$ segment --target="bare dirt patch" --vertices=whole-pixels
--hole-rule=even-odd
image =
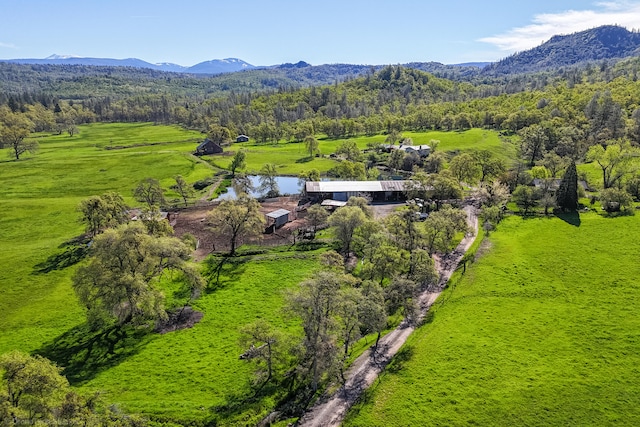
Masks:
[[[186,208],[177,212],[174,228],[175,236],[180,237],[188,232],[198,239],[198,247],[194,254],[194,260],[200,261],[213,251],[222,251],[228,249],[225,242],[216,241],[206,225],[206,218],[209,212],[218,205],[214,204],[208,206],[198,206]],[[293,243],[293,234],[297,229],[307,227],[304,217],[306,212],[296,212],[298,200],[288,197],[282,197],[261,203],[260,212],[265,215],[270,212],[280,209],[291,211],[290,217],[294,220],[281,227],[271,234],[263,234],[262,240],[248,243],[259,243],[266,246],[270,246]]]
[[[387,204],[376,204],[369,206],[373,209],[375,219],[381,219],[386,217],[400,207],[407,205],[404,203],[391,203]]]

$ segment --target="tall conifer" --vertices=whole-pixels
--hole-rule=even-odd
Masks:
[[[565,172],[556,195],[556,199],[558,207],[565,211],[576,211],[578,207],[578,188],[577,171],[575,161],[571,161]]]

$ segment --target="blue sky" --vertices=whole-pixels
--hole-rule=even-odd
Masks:
[[[170,62],[188,66],[207,60],[236,57],[255,65],[270,65],[303,60],[315,65],[328,63],[383,64],[435,61],[446,63],[493,61],[540,44],[555,34],[566,34],[606,24],[616,24],[640,30],[640,1],[540,0],[395,0],[391,1],[369,0],[208,0],[101,0],[0,0],[0,58],[43,58],[53,54],[117,58],[136,57],[153,63]]]

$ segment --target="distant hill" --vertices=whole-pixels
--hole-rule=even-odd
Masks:
[[[487,66],[483,69],[483,73],[492,74],[508,74],[532,72],[593,61],[633,56],[637,56],[640,51],[640,33],[632,32],[620,26],[603,26],[568,35],[554,35],[550,40],[535,48],[515,54],[496,63]]]
[[[256,68],[256,67],[240,59],[234,58],[221,59],[223,60],[218,59],[202,62],[193,66],[189,67],[182,71],[183,72],[197,74],[219,74],[240,71]]]
[[[203,74],[212,75],[232,73],[242,71],[253,70],[257,72],[249,76],[239,75],[238,80],[254,79],[257,75],[263,74],[262,78],[266,83],[266,87],[289,86],[304,86],[329,84],[358,76],[372,70],[378,70],[387,65],[322,64],[314,66],[304,61],[268,66],[255,66],[237,58],[216,59],[202,62],[192,66],[188,67],[172,63],[164,63],[154,64],[135,58],[119,59],[82,57],[67,55],[54,55],[41,59],[14,59],[0,60],[0,62],[33,65],[76,65],[100,67],[121,67],[144,68],[156,71],[189,74]],[[418,69],[454,79],[476,74],[489,63],[475,63],[448,65],[436,62],[414,62],[403,65],[406,67]]]
[[[154,64],[135,58],[119,59],[80,57],[55,54],[43,59],[16,59],[0,60],[0,62],[4,62],[24,64],[49,65],[77,65],[94,66],[146,68],[158,71],[198,74],[218,74],[227,73],[256,68],[256,67],[240,59],[234,58],[218,59],[202,62],[191,67],[187,67],[171,63],[164,63]]]
[[[385,65],[328,64],[312,65],[304,61],[268,66],[254,66],[240,59],[230,58],[207,61],[188,67],[170,63],[154,64],[138,59],[83,58],[72,56],[53,55],[43,59],[24,59],[0,60],[0,93],[13,96],[25,93],[45,93],[68,99],[82,99],[97,96],[110,96],[115,89],[123,96],[132,95],[142,87],[156,94],[160,86],[163,92],[190,96],[195,93],[205,93],[209,96],[217,96],[228,92],[249,93],[325,85],[343,82],[381,70]],[[436,62],[416,62],[401,64],[405,67],[428,72],[439,78],[485,84],[502,83],[517,74],[547,72],[560,72],[562,67],[584,66],[588,63],[606,61],[615,62],[622,58],[638,57],[640,50],[640,34],[618,26],[604,26],[569,35],[557,35],[538,47],[511,56],[496,63],[467,63],[448,65]]]

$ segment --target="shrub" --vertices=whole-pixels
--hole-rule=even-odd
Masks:
[[[607,213],[620,212],[628,212],[633,204],[633,198],[625,190],[613,188],[609,188],[602,191],[600,197],[602,207]]]
[[[193,188],[196,190],[201,190],[211,185],[217,181],[214,177],[209,177],[195,182],[194,181]]]

